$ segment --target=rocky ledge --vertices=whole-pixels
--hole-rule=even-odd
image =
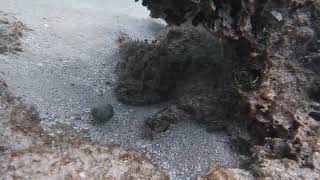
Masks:
[[[166,130],[181,119],[192,119],[204,124],[211,130],[228,130],[235,123],[245,124],[250,138],[241,138],[241,144],[245,143],[250,161],[239,170],[218,167],[213,165],[203,177],[210,179],[221,175],[229,178],[252,177],[262,179],[318,179],[320,172],[320,134],[319,130],[320,112],[320,76],[319,72],[320,48],[320,8],[319,1],[305,0],[260,1],[252,0],[226,1],[214,0],[161,0],[143,0],[142,4],[150,10],[151,17],[164,19],[170,26],[187,24],[200,25],[206,29],[206,33],[191,33],[186,30],[171,30],[155,41],[149,42],[136,42],[137,46],[124,47],[124,64],[120,64],[120,79],[124,80],[119,83],[116,92],[124,102],[140,105],[154,103],[170,99],[174,101],[172,105],[146,120],[145,126],[146,134],[153,136]],[[216,42],[221,42],[223,49],[223,58],[217,56],[217,48],[209,48],[221,46]],[[200,49],[208,58],[199,57]],[[130,84],[125,82],[127,77],[131,77]],[[212,37],[204,38],[209,33]]]

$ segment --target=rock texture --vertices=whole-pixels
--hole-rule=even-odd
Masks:
[[[10,52],[12,53],[22,51],[22,49],[20,39],[21,38],[23,34],[21,33],[25,30],[29,30],[28,28],[24,26],[22,22],[19,21],[14,17],[8,14],[4,13],[0,11],[0,54],[7,53],[5,52]]]
[[[176,28],[173,28],[161,33],[156,40],[149,42],[147,40],[143,42],[131,41],[121,44],[121,52],[123,61],[118,66],[118,73],[120,76],[115,91],[118,98],[122,101],[132,105],[144,105],[162,102],[173,97],[176,89],[176,82],[190,76],[196,70],[205,64],[209,66],[212,66],[221,59],[222,53],[222,45],[212,36],[203,29],[192,30]],[[215,59],[215,61],[207,60],[210,59]]]
[[[254,178],[250,173],[244,170],[235,168],[225,168],[215,165],[210,165],[207,172],[198,176],[196,179],[199,180],[234,180],[238,179],[249,180],[253,180]]]
[[[229,110],[220,100],[225,100],[227,104],[231,106],[230,114],[235,113],[231,110],[237,109],[242,118],[236,116],[237,121],[247,122],[255,145],[247,144],[251,149],[251,164],[247,168],[256,178],[265,179],[288,179],[292,178],[309,179],[318,179],[320,174],[319,167],[319,136],[320,105],[319,100],[319,72],[320,42],[319,38],[320,32],[320,9],[319,2],[310,0],[302,1],[267,1],[243,0],[239,1],[201,0],[197,1],[179,0],[171,1],[143,0],[142,4],[148,7],[152,17],[165,19],[169,24],[179,25],[191,21],[194,25],[201,24],[213,35],[224,40],[224,61],[215,64],[220,67],[219,79],[223,79],[227,84],[228,89],[218,84],[213,93],[202,91],[200,97],[192,93],[192,89],[198,91],[204,86],[207,91],[209,86],[198,85],[200,77],[191,84],[197,87],[185,91],[177,98],[178,102],[146,121],[146,132],[152,134],[167,130],[172,123],[185,118],[180,116],[192,114],[191,119],[200,119],[209,126],[218,127],[217,119],[225,121],[224,117],[205,118],[210,111],[216,117],[220,111],[225,112]],[[145,70],[141,68],[141,73],[135,73],[134,79],[147,72],[147,80],[155,78],[161,80],[167,73],[158,73],[158,65],[154,66],[153,73],[149,73],[148,62]],[[180,77],[174,74],[166,78],[175,86],[180,86],[178,79],[170,77]],[[169,74],[174,73],[185,75],[176,69],[165,68]],[[237,96],[228,95],[227,91],[231,86]],[[142,59],[133,57],[131,63],[139,64]],[[165,63],[162,67],[170,64],[166,61],[157,59],[158,63]],[[216,168],[218,173],[224,173],[225,169]],[[204,68],[210,72],[217,72],[216,69]],[[218,78],[209,79],[214,83],[219,82]],[[144,88],[137,90],[138,94],[143,94]],[[205,72],[200,68],[195,66],[198,72]],[[221,109],[213,107],[219,107],[215,103],[222,105]],[[219,89],[224,90],[220,97]],[[208,57],[214,63],[216,59]],[[153,64],[157,64],[155,61],[147,61]],[[183,106],[191,102],[191,106]],[[202,103],[211,105],[198,105]],[[157,49],[150,46],[151,50]],[[165,86],[166,91],[169,86]],[[234,103],[235,98],[238,103]],[[222,97],[225,95],[230,98]]]
[[[204,29],[200,27],[196,28],[189,25],[185,25],[181,27],[173,27],[161,33],[158,38],[150,43],[148,41],[144,42],[129,41],[121,45],[123,60],[118,67],[119,79],[115,91],[119,100],[132,105],[143,105],[161,102],[167,100],[172,100],[172,104],[145,121],[145,133],[147,137],[152,137],[158,133],[168,130],[170,126],[184,120],[193,120],[199,123],[207,125],[208,131],[222,130],[230,128],[232,123],[232,129],[239,127],[238,119],[242,118],[240,113],[241,109],[240,98],[239,93],[234,89],[238,86],[242,86],[247,89],[254,88],[259,81],[258,76],[259,69],[251,65],[244,67],[240,66],[247,61],[234,62],[228,57],[224,57],[224,51],[228,51],[220,40],[214,37]],[[237,82],[233,81],[237,75]],[[234,130],[230,132],[236,134]],[[246,77],[250,79],[243,79]]]

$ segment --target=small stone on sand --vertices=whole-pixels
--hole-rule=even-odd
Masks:
[[[114,111],[113,107],[109,104],[105,105],[100,105],[96,107],[92,108],[91,113],[92,116],[95,122],[100,123],[104,123],[110,120],[114,115]]]

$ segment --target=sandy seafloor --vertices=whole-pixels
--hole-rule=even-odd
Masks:
[[[229,148],[230,140],[225,133],[210,134],[197,124],[183,121],[167,132],[160,135],[152,141],[144,139],[142,125],[145,118],[153,114],[165,104],[146,107],[133,107],[124,105],[117,101],[113,94],[113,89],[116,78],[114,70],[119,59],[117,39],[120,34],[126,34],[135,39],[142,39],[151,38],[166,25],[161,21],[148,18],[148,12],[140,3],[136,3],[132,0],[53,0],[0,0],[0,10],[15,16],[33,31],[26,31],[23,40],[23,52],[15,54],[0,55],[0,74],[7,82],[11,90],[25,101],[35,103],[43,119],[42,126],[50,133],[55,134],[49,129],[52,124],[61,123],[70,125],[76,129],[86,132],[86,136],[97,142],[104,144],[119,144],[142,152],[163,170],[170,175],[171,179],[189,179],[200,172],[206,169],[209,164],[213,162],[221,165],[236,166],[238,162],[238,155]],[[115,109],[115,116],[110,122],[98,126],[90,124],[89,109],[101,103],[108,103],[113,105]]]

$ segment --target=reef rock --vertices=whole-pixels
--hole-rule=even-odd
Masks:
[[[303,179],[319,179],[319,125],[320,117],[319,90],[320,24],[320,10],[319,1],[305,0],[260,1],[252,0],[227,1],[213,0],[175,0],[171,1],[143,0],[142,4],[150,10],[152,17],[165,19],[170,25],[180,25],[190,21],[195,25],[199,24],[206,28],[212,35],[222,39],[224,46],[224,63],[218,63],[222,70],[219,78],[224,79],[225,75],[232,74],[231,78],[225,78],[231,81],[226,83],[236,91],[238,104],[223,97],[231,107],[237,109],[242,118],[236,118],[247,123],[255,144],[252,148],[252,161],[249,170],[256,178],[267,179],[289,179],[293,177]],[[160,119],[160,121],[147,120],[146,124],[150,127],[147,131],[153,131],[160,132],[167,129],[169,124],[180,118],[182,111],[189,112],[182,114],[200,114],[197,112],[216,112],[215,106],[200,106],[196,111],[189,107],[181,106],[182,103],[177,103],[168,109],[160,112],[151,119]],[[196,104],[203,102],[211,102],[218,103],[210,93],[203,91],[202,98],[206,93],[209,100],[201,101],[192,101]],[[209,126],[216,123],[215,118],[206,121]],[[192,92],[189,99],[199,99]],[[184,91],[183,96],[189,96],[188,91]],[[218,78],[211,79],[214,84]],[[192,119],[197,119],[198,115],[194,115]],[[205,113],[200,113],[202,118]]]
[[[162,32],[156,40],[150,42],[146,41],[142,42],[130,41],[121,44],[121,50],[122,60],[119,64],[117,69],[119,76],[115,91],[118,98],[121,101],[131,105],[144,105],[162,102],[173,97],[176,89],[176,82],[179,80],[183,80],[190,76],[200,66],[211,66],[215,63],[220,61],[223,49],[221,43],[202,28],[194,29],[190,30],[189,28],[173,28],[163,32]]]
[[[199,180],[252,180],[254,179],[252,175],[248,172],[244,170],[235,168],[224,168],[220,166],[214,165],[210,165],[207,172],[203,174],[198,176],[196,179]]]
[[[22,51],[21,42],[20,40],[23,35],[23,31],[28,30],[29,30],[23,23],[19,21],[14,17],[8,14],[4,13],[0,11],[0,54],[7,53],[5,52],[10,52],[12,53]]]

